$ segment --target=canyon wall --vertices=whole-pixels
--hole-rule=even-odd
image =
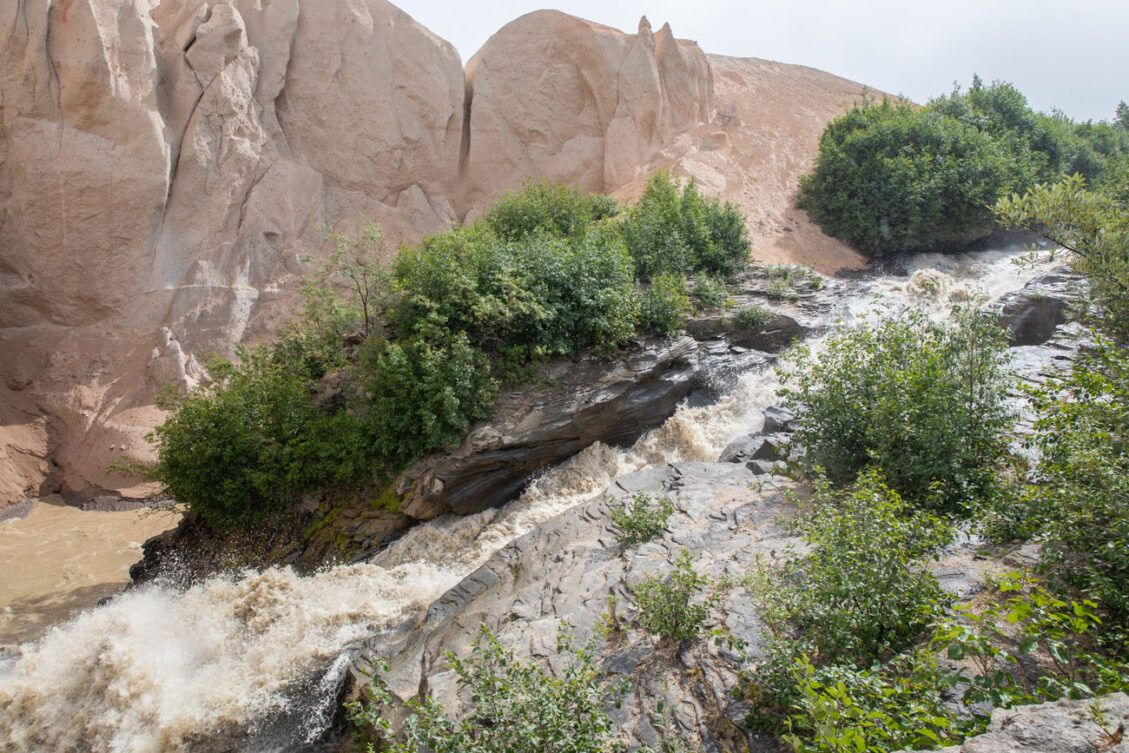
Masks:
[[[695,43],[675,39],[667,25],[654,34],[645,18],[631,35],[548,10],[524,16],[498,31],[464,69],[455,49],[384,0],[25,0],[0,7],[0,160],[0,503],[54,490],[86,495],[108,487],[133,496],[152,491],[138,480],[108,476],[105,469],[118,456],[148,457],[144,434],[162,418],[152,399],[167,384],[191,387],[201,373],[195,355],[265,338],[293,310],[295,282],[325,245],[325,227],[347,231],[369,219],[381,225],[392,249],[478,215],[497,195],[532,178],[567,182],[583,189],[633,195],[653,169],[666,168],[738,203],[749,217],[755,243],[764,253],[857,264],[847,250],[819,233],[790,207],[798,175],[809,167],[822,126],[859,96],[863,87],[807,68],[707,57]]]

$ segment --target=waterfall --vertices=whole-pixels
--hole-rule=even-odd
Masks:
[[[155,584],[135,589],[64,624],[0,662],[0,748],[11,753],[89,751],[93,753],[259,750],[277,740],[279,729],[301,739],[315,740],[329,723],[330,679],[345,668],[344,649],[358,640],[420,618],[428,605],[516,538],[571,507],[603,492],[616,478],[648,466],[690,460],[714,460],[730,440],[760,427],[762,409],[776,401],[776,373],[769,368],[743,374],[721,400],[709,406],[684,405],[664,424],[625,449],[596,444],[536,479],[520,498],[503,507],[464,517],[447,516],[416,526],[370,562],[332,567],[305,577],[281,567],[213,578],[184,590]],[[1013,265],[1014,251],[953,256],[921,255],[906,263],[911,277],[884,276],[864,281],[836,283],[837,316],[848,323],[915,303],[929,304],[941,315],[950,300],[966,298],[978,289],[990,298],[1020,287],[1040,270]]]

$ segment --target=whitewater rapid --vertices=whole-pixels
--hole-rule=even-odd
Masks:
[[[369,563],[338,566],[304,577],[279,567],[210,579],[186,590],[156,585],[134,589],[53,629],[37,642],[21,646],[14,657],[0,657],[0,750],[16,753],[168,753],[172,751],[258,751],[278,748],[280,735],[294,742],[317,740],[331,720],[334,686],[346,666],[349,644],[422,616],[427,606],[512,541],[573,506],[602,493],[619,477],[647,467],[690,460],[714,460],[732,439],[760,428],[763,409],[776,401],[777,374],[770,368],[744,374],[718,403],[701,407],[681,406],[669,420],[627,449],[595,444],[534,481],[520,498],[501,508],[466,517],[448,516],[416,526]],[[923,302],[942,312],[951,301],[978,296],[993,298],[1020,287],[1041,269],[1014,266],[1015,252],[986,252],[975,255],[922,255],[907,263],[912,277],[884,277],[858,282],[835,282],[840,309],[835,314],[847,322],[884,315],[885,311]]]

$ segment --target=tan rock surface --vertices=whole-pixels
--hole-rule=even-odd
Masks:
[[[696,43],[675,40],[668,25],[655,34],[645,17],[634,36],[555,11],[537,11],[515,20],[491,37],[467,65],[467,91],[470,98],[470,137],[465,164],[464,209],[480,209],[503,192],[533,178],[568,183],[590,192],[609,192],[639,176],[650,159],[675,136],[710,119],[712,108],[711,66]]]
[[[0,504],[61,489],[85,494],[108,488],[139,495],[152,488],[105,474],[118,455],[147,456],[144,434],[161,418],[152,398],[167,383],[189,386],[200,376],[194,354],[266,337],[293,307],[293,281],[305,270],[304,258],[323,249],[322,225],[346,229],[370,218],[383,226],[393,248],[478,213],[497,195],[531,177],[631,196],[653,169],[666,168],[736,202],[748,216],[758,258],[809,262],[826,271],[860,262],[853,252],[818,232],[791,204],[799,175],[810,166],[821,127],[862,93],[862,86],[810,69],[752,60],[706,57],[694,42],[676,40],[668,27],[629,34],[547,10],[522,17],[497,33],[463,71],[455,49],[384,0],[28,0],[1,4],[0,93],[0,459]]]

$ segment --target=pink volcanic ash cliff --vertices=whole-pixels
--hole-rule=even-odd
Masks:
[[[0,4],[0,257],[0,505],[48,491],[144,493],[144,487],[104,474],[111,461],[123,453],[146,457],[145,433],[161,419],[152,398],[164,384],[193,385],[200,372],[194,354],[264,337],[287,315],[304,258],[323,250],[323,226],[348,229],[369,218],[379,223],[395,247],[477,215],[504,191],[539,177],[630,198],[653,169],[665,168],[737,203],[747,215],[758,259],[802,261],[828,270],[860,263],[850,250],[821,234],[792,205],[799,175],[810,167],[823,125],[862,95],[862,86],[815,70],[757,60],[714,57],[643,20],[633,36],[556,12],[530,13],[498,31],[464,69],[454,48],[385,0],[25,0]]]

